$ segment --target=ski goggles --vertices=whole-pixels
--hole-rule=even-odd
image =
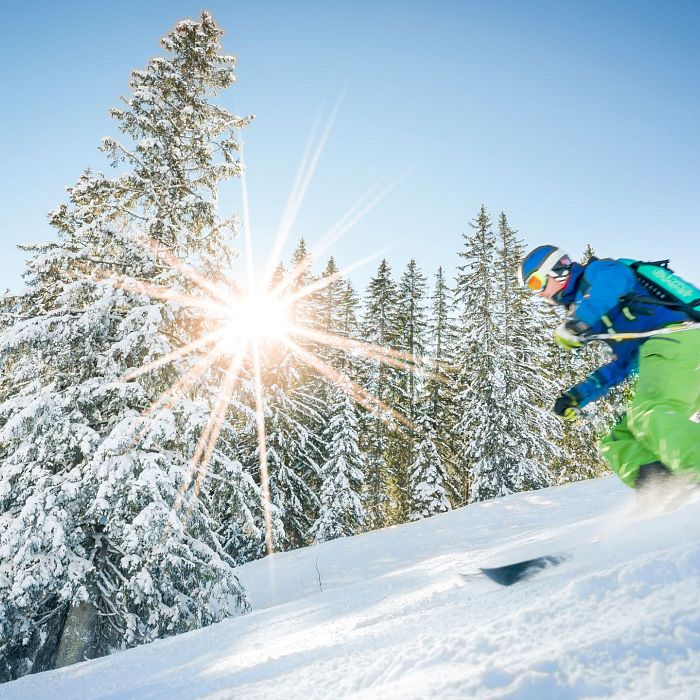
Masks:
[[[551,277],[563,283],[568,276],[570,271],[571,261],[562,251],[556,250],[544,262],[540,267],[532,272],[524,281],[524,285],[533,292],[539,293],[543,291],[547,285],[549,277]]]
[[[531,291],[538,293],[544,291],[551,273],[538,270],[534,272],[526,279],[525,284]]]

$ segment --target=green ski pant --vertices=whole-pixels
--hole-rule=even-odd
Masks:
[[[689,419],[700,410],[700,330],[688,330],[656,337],[645,342],[640,349],[639,378],[636,394],[624,417],[600,443],[601,453],[611,467],[626,484],[634,486],[641,465],[660,461],[675,473],[685,472],[700,480],[700,425]]]

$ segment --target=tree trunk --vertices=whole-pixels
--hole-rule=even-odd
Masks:
[[[79,662],[92,657],[95,652],[95,640],[97,621],[97,609],[88,602],[83,602],[77,605],[70,605],[62,632],[54,667],[59,668]]]

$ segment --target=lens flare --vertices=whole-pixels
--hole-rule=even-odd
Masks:
[[[263,344],[284,340],[291,328],[289,300],[264,291],[254,290],[230,302],[222,323],[222,337],[220,341],[222,348],[235,351],[242,345],[246,345],[252,342]]]

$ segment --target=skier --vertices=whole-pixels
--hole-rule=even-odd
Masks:
[[[649,338],[607,341],[614,353],[612,361],[594,371],[581,382],[563,392],[554,403],[553,412],[565,420],[576,420],[581,408],[605,395],[610,389],[635,372],[640,372],[636,394],[622,419],[600,443],[601,453],[611,467],[627,485],[638,488],[671,475],[684,474],[691,479],[700,480],[700,424],[689,420],[700,408],[700,329],[680,329],[678,331]],[[573,262],[563,250],[551,245],[534,248],[523,260],[520,269],[520,282],[549,303],[566,306],[568,317],[555,331],[554,340],[562,349],[571,350],[581,347],[591,335],[648,331],[686,322],[690,319],[684,310],[657,302],[639,281],[629,265],[616,260],[592,258],[586,266]]]

